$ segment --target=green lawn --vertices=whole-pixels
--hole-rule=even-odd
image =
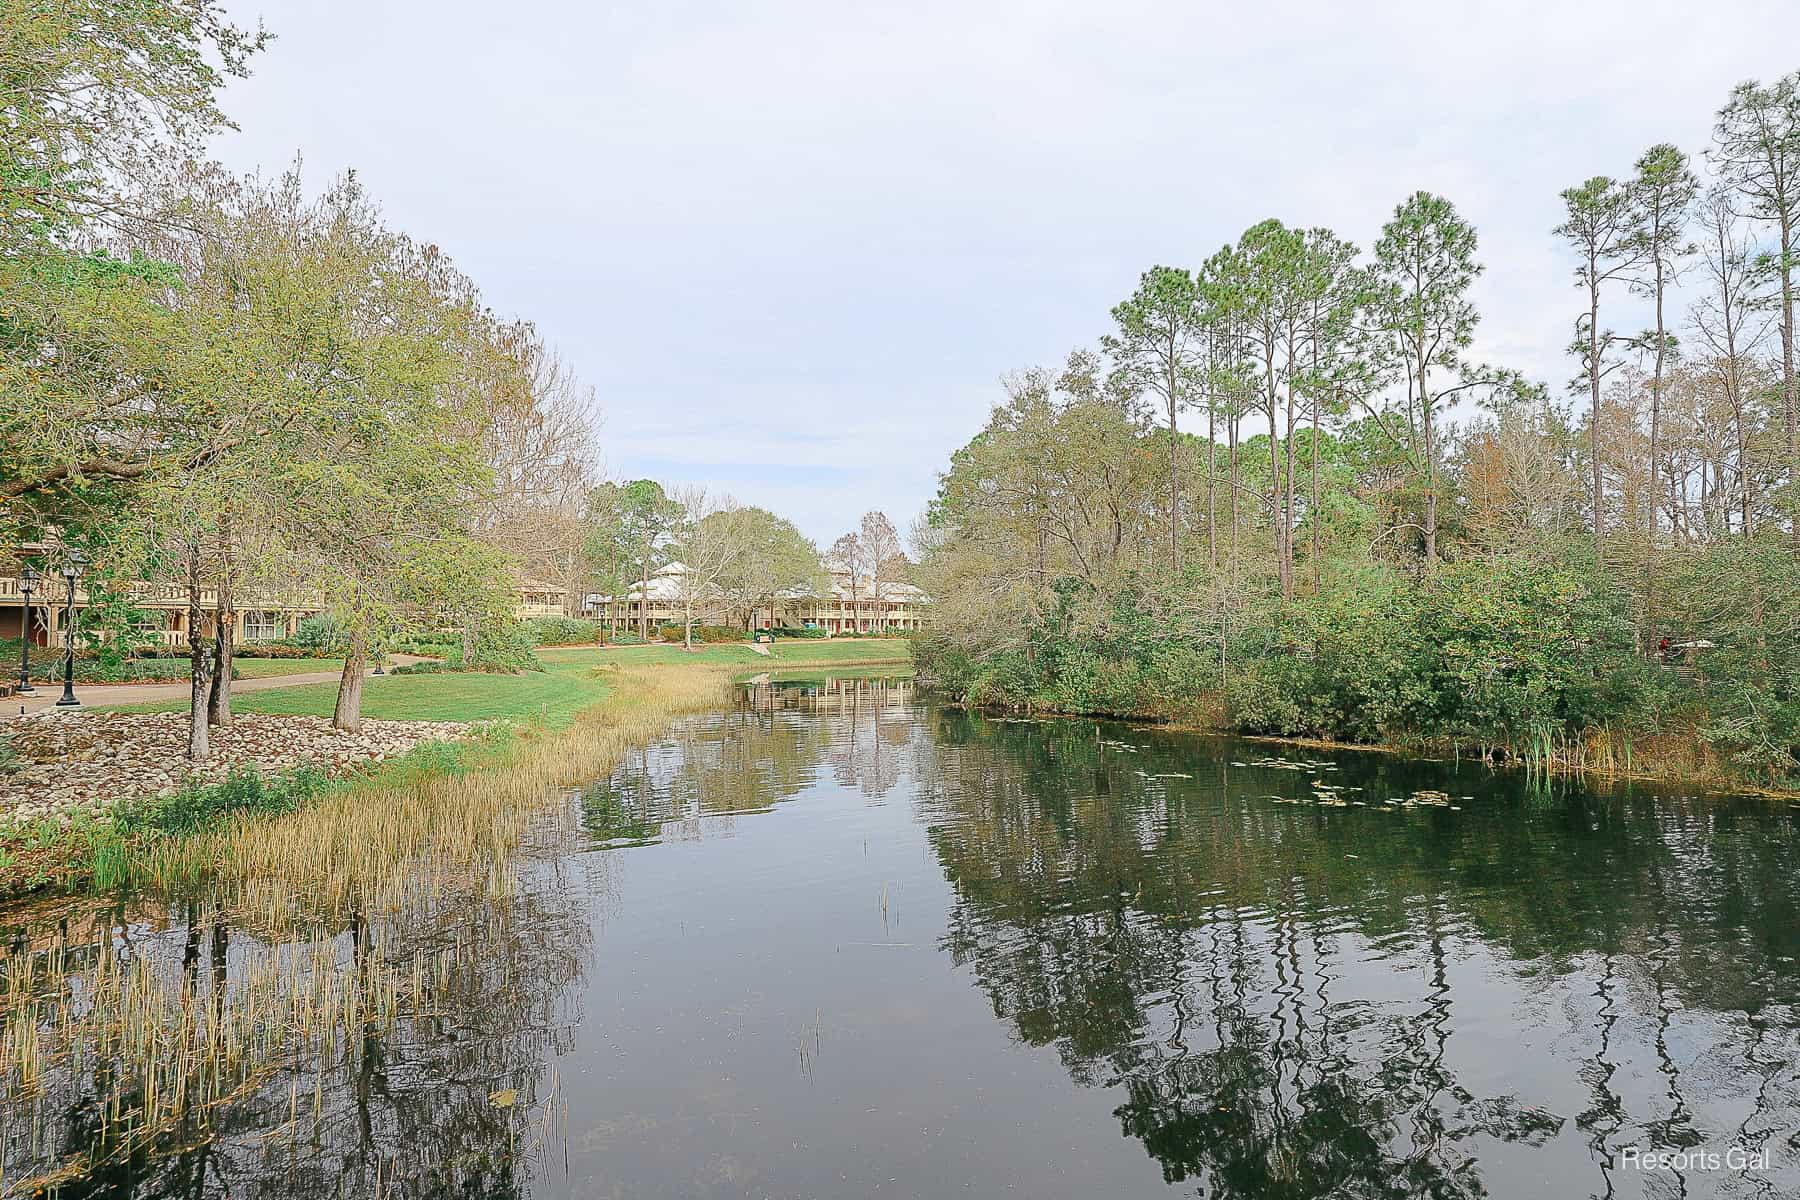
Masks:
[[[721,662],[762,670],[786,664],[840,663],[845,664],[876,661],[911,662],[911,643],[902,639],[788,639],[770,645],[771,655],[758,655],[745,644],[721,644],[698,647],[692,653],[677,645],[618,646],[595,648],[564,648],[539,650],[539,657],[548,665],[557,656],[569,654],[588,656],[584,661],[610,661],[638,663]]]
[[[258,678],[320,672],[342,672],[343,659],[283,659],[234,657],[233,664],[241,678]]]
[[[909,644],[898,640],[777,642],[770,656],[761,656],[742,645],[710,645],[690,653],[677,646],[547,648],[538,653],[547,670],[515,676],[459,673],[386,676],[364,680],[363,715],[378,719],[469,721],[492,719],[536,720],[559,726],[606,694],[606,681],[591,674],[592,667],[604,664],[724,663],[743,667],[746,674],[789,666],[841,663],[847,666],[882,660],[908,660]],[[338,684],[328,682],[234,694],[233,706],[237,711],[330,717]],[[180,711],[186,702],[177,700],[120,706],[118,712]],[[291,664],[307,660],[240,660],[246,662]],[[318,669],[333,669],[322,660],[311,660]]]
[[[469,721],[504,718],[537,719],[553,725],[565,724],[576,711],[598,700],[605,692],[605,682],[591,677],[588,670],[597,660],[592,651],[584,661],[546,662],[547,671],[514,676],[460,673],[372,677],[365,680],[362,713],[375,719]],[[233,706],[236,711],[329,717],[335,704],[337,683],[325,682],[234,694]],[[120,706],[118,712],[180,711],[187,706],[178,700]]]

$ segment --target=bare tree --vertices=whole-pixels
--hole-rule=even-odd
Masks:
[[[679,489],[676,498],[684,517],[673,539],[671,550],[683,568],[675,577],[684,615],[684,647],[692,649],[696,610],[717,604],[722,596],[722,581],[737,568],[746,551],[746,540],[739,516],[744,510],[729,496],[712,496],[702,486]]]
[[[881,511],[871,511],[864,514],[861,520],[859,537],[865,562],[869,571],[871,597],[876,605],[881,627],[885,632],[887,625],[885,604],[889,587],[898,581],[895,577],[904,562],[902,545],[897,532],[890,519]]]
[[[1708,287],[1690,309],[1689,323],[1705,351],[1705,367],[1732,413],[1735,448],[1736,499],[1740,512],[1741,533],[1754,533],[1757,498],[1756,476],[1751,463],[1750,435],[1755,420],[1748,411],[1748,382],[1755,353],[1772,328],[1774,319],[1759,300],[1755,283],[1754,247],[1732,207],[1732,196],[1717,188],[1706,196],[1700,210],[1702,268]]]
[[[842,572],[847,575],[853,627],[860,628],[860,620],[857,615],[860,596],[860,579],[867,566],[867,551],[858,532],[850,532],[839,537],[832,545],[826,557],[828,563],[833,570]]]
[[[1800,462],[1800,381],[1795,374],[1795,294],[1796,238],[1800,233],[1800,75],[1798,71],[1764,87],[1751,80],[1739,85],[1716,117],[1712,161],[1742,214],[1776,226],[1779,254],[1765,265],[1776,276],[1780,299],[1782,409],[1787,441],[1787,471],[1791,476]],[[1790,533],[1796,552],[1800,552],[1800,521],[1789,504]]]

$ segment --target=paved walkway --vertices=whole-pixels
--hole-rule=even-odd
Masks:
[[[75,692],[83,707],[94,707],[186,699],[192,694],[189,682],[141,684],[86,684],[76,681]],[[341,670],[329,670],[285,675],[235,679],[230,688],[232,695],[277,688],[324,682],[337,682],[341,677]],[[0,715],[18,716],[22,705],[25,713],[33,713],[54,706],[64,690],[60,681],[55,683],[37,683],[35,696],[13,696],[0,699]],[[388,661],[393,665],[401,665],[424,660],[411,655],[393,655]]]

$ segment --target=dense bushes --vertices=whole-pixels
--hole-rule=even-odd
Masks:
[[[300,649],[314,652],[321,656],[341,654],[348,648],[349,640],[347,632],[339,621],[327,614],[306,618],[299,622],[296,633],[291,640],[292,645]]]
[[[783,638],[822,639],[831,636],[825,629],[813,626],[796,627],[788,626],[778,626],[769,631],[776,637]]]
[[[1618,594],[1597,591],[1568,567],[1505,561],[1446,565],[1435,577],[1415,585],[1387,576],[1375,584],[1296,603],[1240,646],[1242,666],[1226,681],[1227,710],[1235,727],[1249,732],[1306,735],[1357,741],[1433,738],[1530,750],[1612,721],[1636,722],[1656,709],[1657,670],[1637,657],[1631,620]]]
[[[1320,596],[1243,613],[1227,639],[1225,669],[1221,678],[1216,628],[1157,613],[1182,610],[1127,588],[1110,601],[1064,588],[1057,608],[1021,631],[1017,643],[976,655],[941,633],[920,639],[920,668],[942,687],[973,703],[1181,719],[1211,707],[1222,690],[1227,724],[1242,732],[1367,742],[1431,740],[1538,750],[1609,722],[1647,726],[1667,706],[1676,675],[1638,656],[1630,614],[1620,593],[1597,588],[1575,567],[1518,560],[1448,564],[1420,581],[1374,564],[1337,581]]]
[[[693,629],[693,640],[697,642],[710,643],[725,643],[746,641],[749,635],[745,630],[737,627],[700,624],[694,624]],[[659,626],[658,632],[664,641],[683,641],[683,627],[679,624],[666,624]]]
[[[522,622],[509,621],[486,626],[473,639],[473,650],[465,657],[465,648],[459,644],[452,649],[445,664],[448,669],[502,673],[545,670],[533,651],[536,644],[530,632]]]
[[[91,649],[81,649],[75,655],[75,679],[77,683],[179,682],[188,679],[188,665],[185,653],[179,658],[150,656],[124,659],[96,655]],[[46,683],[59,684],[63,677],[64,655],[60,649],[33,646],[31,672],[34,683],[41,687]],[[16,680],[21,647],[19,639],[0,639],[0,678]]]
[[[601,640],[601,625],[595,620],[555,616],[530,617],[522,623],[535,645],[544,646],[594,644]]]

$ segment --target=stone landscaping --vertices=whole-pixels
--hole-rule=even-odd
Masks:
[[[363,720],[361,733],[335,731],[327,720],[315,717],[239,714],[230,727],[211,730],[212,757],[190,768],[185,758],[188,730],[186,713],[135,714],[49,711],[0,723],[0,732],[16,757],[16,770],[0,774],[0,825],[53,816],[66,820],[82,809],[95,813],[121,801],[170,794],[186,783],[220,781],[237,765],[255,765],[266,777],[309,764],[337,776],[359,765],[395,757],[425,742],[454,740],[466,736],[471,726],[456,722]]]

